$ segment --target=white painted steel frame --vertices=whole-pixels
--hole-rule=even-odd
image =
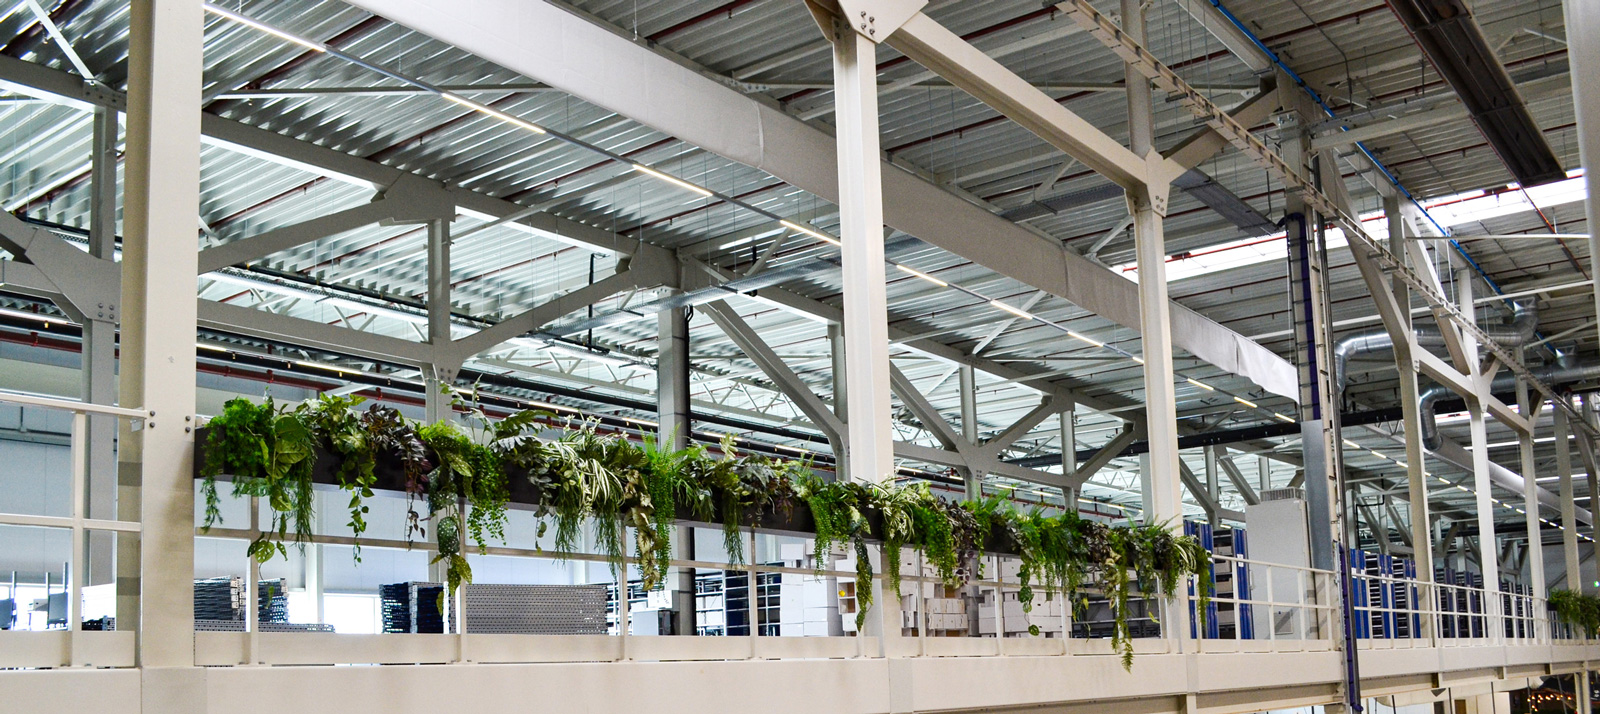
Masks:
[[[190,682],[193,662],[193,418],[195,403],[195,358],[197,246],[195,229],[199,222],[200,102],[204,14],[198,0],[142,0],[131,4],[124,202],[121,403],[143,405],[151,414],[140,431],[123,430],[119,440],[119,468],[138,483],[141,531],[138,580],[143,604],[138,621],[139,659],[147,682],[143,697],[147,710],[187,711],[198,703],[165,699],[179,696],[180,687],[151,686],[155,682]]]
[[[495,0],[480,0],[468,14],[413,0],[356,0],[353,4],[721,156],[767,172],[784,181],[827,200],[838,200],[838,183],[835,140],[818,129],[553,4]],[[1110,271],[891,164],[881,166],[886,224],[1012,278],[1047,291],[1126,327],[1138,329],[1137,288]],[[1270,391],[1293,398],[1293,369],[1273,352],[1181,305],[1172,305],[1175,345],[1225,370],[1252,379]]]

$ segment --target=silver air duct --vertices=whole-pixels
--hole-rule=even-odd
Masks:
[[[1562,363],[1531,369],[1536,378],[1547,384],[1556,384],[1578,382],[1600,378],[1600,360],[1590,359],[1577,360],[1569,358]],[[1434,385],[1423,390],[1419,400],[1422,432],[1425,447],[1430,450],[1438,449],[1441,442],[1434,409],[1437,402],[1452,395],[1451,390],[1441,385]],[[1516,389],[1517,375],[1507,373],[1499,376],[1491,384],[1491,392],[1506,393]]]
[[[1350,360],[1370,353],[1393,350],[1393,342],[1388,332],[1382,328],[1350,334],[1336,341],[1333,350],[1335,380],[1339,393],[1343,392],[1347,379],[1347,365]],[[1496,343],[1509,347],[1517,347],[1532,341],[1538,328],[1538,315],[1528,303],[1513,303],[1513,309],[1509,320],[1503,324],[1480,326]],[[1418,345],[1422,347],[1443,347],[1445,343],[1442,333],[1434,326],[1416,326],[1413,330]]]
[[[1393,342],[1387,330],[1377,329],[1350,334],[1338,340],[1333,347],[1335,381],[1338,392],[1342,397],[1348,378],[1348,364],[1350,360],[1370,353],[1393,350]],[[1538,324],[1538,315],[1529,303],[1515,302],[1509,320],[1501,324],[1480,327],[1495,343],[1514,349],[1530,342],[1535,338]],[[1431,450],[1438,448],[1439,439],[1433,406],[1441,399],[1449,395],[1449,390],[1440,386],[1431,386],[1420,396],[1422,430],[1425,447]],[[1441,347],[1445,345],[1443,335],[1436,326],[1419,326],[1412,328],[1419,347]],[[1565,378],[1568,372],[1578,376],[1582,365],[1567,367],[1557,365],[1534,371],[1545,382],[1574,380]],[[1492,388],[1496,390],[1507,390],[1515,388],[1515,376],[1509,374],[1496,379]],[[1545,376],[1546,371],[1555,378]]]

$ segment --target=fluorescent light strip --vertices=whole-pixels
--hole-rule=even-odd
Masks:
[[[1190,384],[1201,388],[1207,391],[1216,391],[1216,388],[1192,378],[1186,378],[1186,381]]]
[[[1067,333],[1070,337],[1097,347],[1105,347],[1105,344],[1081,334],[1068,329]]]
[[[1281,413],[1274,412],[1273,415],[1276,418],[1286,423],[1294,423],[1294,419]]]
[[[712,191],[644,165],[635,163],[631,165],[634,170],[651,176],[697,194],[703,197],[710,197],[714,195]]]
[[[995,299],[990,299],[988,303],[992,306],[1021,318],[1031,320],[1036,319],[1033,315],[1025,311]]]
[[[894,264],[895,268],[900,271],[942,287],[949,287],[949,283],[932,276],[928,274],[908,267],[902,264]]]
[[[450,101],[476,111],[538,134],[546,134],[547,132],[544,128],[481,103],[450,92],[441,91],[439,95]]]
[[[210,3],[205,3],[203,8],[207,11],[256,30],[293,43],[319,53],[328,51],[322,44],[290,34]]]
[[[778,222],[785,227],[810,236],[836,246],[842,245],[838,239],[832,236],[809,227],[786,219],[783,219]]]
[[[1256,403],[1249,401],[1237,396],[1233,396],[1233,400],[1247,407],[1254,409],[1258,409],[1260,407]]]

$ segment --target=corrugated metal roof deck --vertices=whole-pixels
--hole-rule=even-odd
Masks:
[[[211,111],[232,119],[549,211],[569,219],[678,250],[723,268],[748,267],[771,236],[740,244],[736,238],[768,223],[755,212],[697,197],[623,168],[579,147],[516,130],[430,95],[396,91],[394,81],[214,18],[208,24],[205,77]],[[440,85],[515,85],[516,91],[473,93],[480,101],[785,216],[808,216],[825,229],[836,219],[831,205],[757,170],[735,164],[338,2],[256,1],[238,7],[256,18]],[[802,4],[783,0],[621,2],[594,0],[572,6],[827,124],[829,53]],[[1236,0],[1226,4],[1343,114],[1381,106],[1390,111],[1449,96],[1383,3],[1352,0],[1311,5],[1290,0]],[[1059,153],[976,101],[934,80],[882,97],[883,144],[895,158],[1001,209],[1022,205],[1063,162]],[[891,274],[891,324],[969,350],[984,342],[983,356],[1055,371],[1087,393],[1138,403],[1143,391],[1136,366],[1037,324],[1020,325],[965,295]],[[1115,138],[1127,132],[1122,94],[1083,87],[1121,81],[1121,64],[1111,53],[1032,1],[930,2],[927,13],[989,51],[1050,33],[1061,35],[999,59],[1037,85],[1074,85],[1051,94]],[[38,217],[78,226],[87,219],[88,116],[77,109],[33,101],[3,101],[0,112],[0,197]],[[493,320],[614,271],[614,258],[501,226],[461,240],[453,249],[457,311]],[[221,241],[235,239],[362,203],[372,190],[208,144],[203,153],[202,216]],[[409,300],[426,292],[423,234],[416,226],[370,226],[272,256],[270,268],[312,280]],[[1469,121],[1458,119],[1367,144],[1418,197],[1503,185],[1509,176]],[[1282,263],[1271,261],[1173,282],[1174,298],[1284,354],[1289,351]],[[1151,50],[1226,106],[1240,100],[1256,78],[1178,6],[1162,2],[1150,5]],[[1480,21],[1513,73],[1560,75],[1563,50],[1559,1],[1485,0],[1474,5]],[[767,390],[746,391],[761,375],[704,316],[692,323],[698,395],[732,409],[794,419],[798,412]],[[733,303],[818,392],[832,391],[823,325],[761,303]],[[1509,288],[1526,281],[1571,282],[1584,279],[1584,245],[1466,246],[1491,277]],[[126,6],[104,0],[75,1],[62,27],[104,82],[120,85],[126,48]],[[1036,290],[921,244],[895,258],[992,297],[1021,306]],[[1176,195],[1167,223],[1168,252],[1181,255],[1236,240],[1241,234],[1188,196]],[[1032,227],[1082,250],[1127,215],[1119,197],[1031,221]],[[1281,187],[1235,152],[1209,160],[1201,168],[1270,217],[1282,203]],[[553,379],[649,388],[649,374],[528,353],[521,366]],[[1139,336],[1058,299],[1044,296],[1031,310],[1137,354]],[[1530,105],[1564,165],[1577,165],[1569,94],[1555,90]],[[1000,429],[1038,403],[1031,390],[982,376],[984,428]],[[957,413],[955,381],[945,363],[897,353],[897,363],[947,415]],[[1332,254],[1336,321],[1365,317],[1373,311],[1346,253]],[[641,319],[593,331],[595,342],[644,358],[654,354],[654,321]],[[1180,409],[1212,428],[1271,419],[1258,411],[1216,421],[1218,396],[1182,384]],[[1550,333],[1586,320],[1585,288],[1545,296],[1540,308]],[[1171,146],[1197,126],[1182,109],[1157,101],[1158,145]],[[801,295],[838,304],[838,272],[823,270],[785,285]],[[1259,396],[1252,386],[1180,355],[1180,371],[1239,394]],[[5,51],[30,61],[67,68],[57,48],[35,39],[14,41]],[[1392,403],[1381,367],[1355,373],[1362,401]],[[917,76],[923,70],[886,47],[878,54],[882,82]],[[775,267],[836,254],[810,242],[795,242],[775,256]],[[1494,219],[1482,228],[1499,232],[1547,230],[1532,213]],[[218,283],[207,294],[255,306],[284,300]],[[1047,193],[1061,196],[1105,183],[1078,167]],[[1087,416],[1079,438],[1085,446],[1108,438],[1113,420]],[[1099,252],[1112,265],[1131,261],[1132,238],[1124,233]],[[328,305],[306,300],[289,313],[330,322],[344,318]],[[1581,232],[1581,209],[1565,206],[1547,212],[1563,232]],[[365,328],[415,339],[412,326],[381,318]],[[16,37],[31,23],[15,15],[0,20],[0,38]],[[1023,446],[1059,447],[1052,427],[1043,426]],[[1373,191],[1355,191],[1364,211],[1379,207]],[[458,234],[480,222],[466,216],[456,222]],[[279,95],[229,98],[258,90]]]

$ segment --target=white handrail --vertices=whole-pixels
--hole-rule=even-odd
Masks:
[[[12,390],[0,389],[0,403],[4,403],[47,408],[53,408],[81,413],[96,414],[134,418],[146,418],[151,415],[143,409],[94,404],[86,402]]]

